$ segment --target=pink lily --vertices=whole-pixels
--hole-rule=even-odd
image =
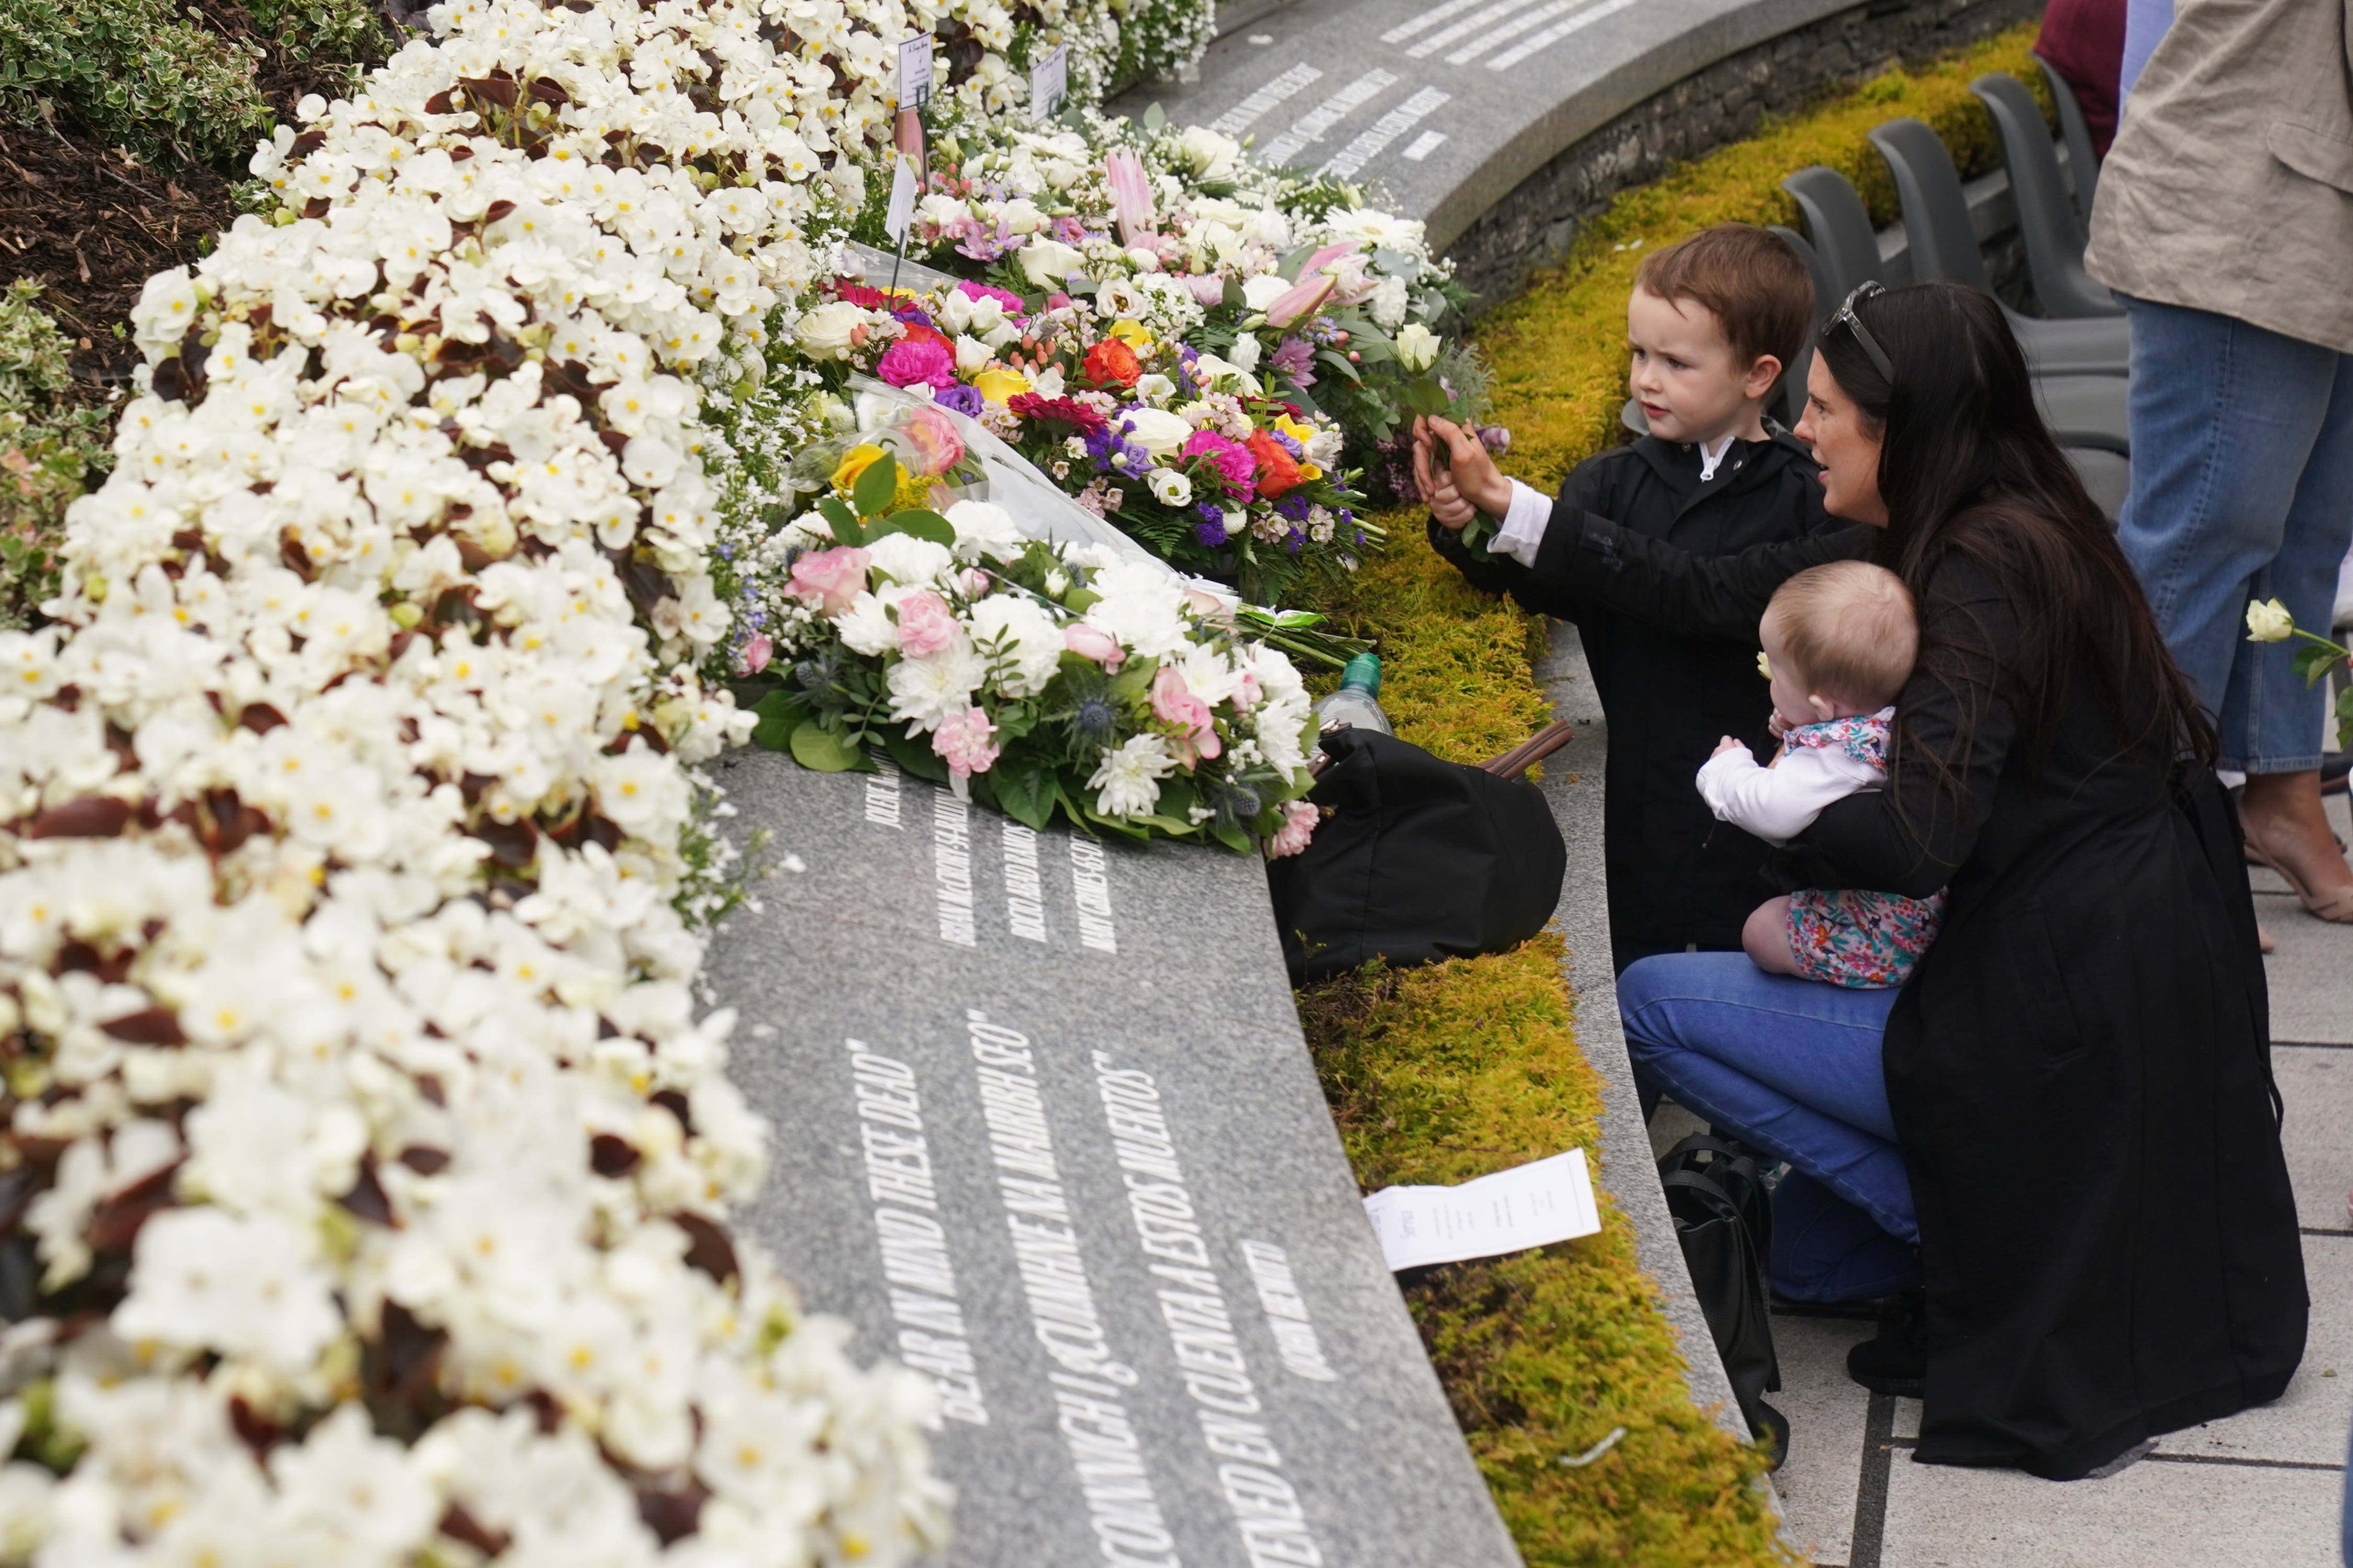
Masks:
[[[1123,149],[1107,155],[1106,174],[1120,230],[1124,242],[1132,247],[1154,232],[1154,203],[1151,188],[1139,157],[1134,152]]]
[[[1335,279],[1327,275],[1311,275],[1272,301],[1265,311],[1267,323],[1279,330],[1287,328],[1316,311],[1325,301],[1334,289]]]

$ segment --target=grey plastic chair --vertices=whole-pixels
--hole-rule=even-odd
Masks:
[[[2099,165],[2088,125],[2072,85],[2046,60],[2038,55],[2036,59],[2056,104],[2063,142],[2067,151],[2067,173],[2073,199],[2081,221],[2088,227],[2096,191]]]
[[[1908,116],[1886,122],[1868,132],[1894,175],[1905,221],[1915,281],[1953,281],[1991,292],[1963,188],[1947,150],[1931,127]],[[2004,306],[2004,310],[2031,366],[2039,374],[2124,374],[2129,366],[2129,341],[2126,322],[2119,317],[2052,320],[2024,317]]]
[[[2054,145],[2045,129],[2040,108],[2024,84],[2007,74],[1989,74],[1972,82],[1971,90],[1985,106],[2002,144],[2021,231],[2037,296],[2047,317],[2061,319],[2122,315],[2122,308],[2107,289],[2086,274],[2082,263],[2086,233],[2066,192]]]
[[[2129,457],[2127,382],[2125,377],[2105,375],[2048,375],[2036,377],[2033,384],[2038,408],[2057,443],[2063,447],[2094,449]]]
[[[1807,384],[1814,352],[1814,337],[1823,318],[1835,308],[1843,296],[1834,291],[1834,282],[1816,249],[1801,236],[1784,226],[1768,226],[1768,231],[1781,238],[1805,261],[1813,284],[1814,302],[1809,316],[1810,327],[1804,342],[1785,371],[1776,410],[1768,410],[1786,426],[1793,429],[1802,416],[1807,398]]]
[[[1876,232],[1858,193],[1842,174],[1819,163],[1798,171],[1780,181],[1781,188],[1794,199],[1807,225],[1815,263],[1819,268],[1817,281],[1823,293],[1820,312],[1826,317],[1859,283],[1883,278]]]
[[[2114,452],[2096,448],[2064,447],[2062,455],[2069,461],[2094,501],[2113,524],[2117,521],[2130,487],[2131,469],[2128,458]]]

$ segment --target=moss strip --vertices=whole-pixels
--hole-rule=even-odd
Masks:
[[[1629,1222],[1604,1196],[1604,1233],[1576,1244],[1415,1272],[1399,1281],[1472,1451],[1529,1567],[1632,1563],[1671,1567],[1787,1563],[1756,1480],[1759,1458],[1694,1410],[1652,1280],[1640,1270]],[[1576,462],[1613,442],[1625,386],[1624,302],[1642,251],[1716,222],[1794,223],[1779,178],[1812,162],[1847,173],[1881,222],[1894,217],[1892,189],[1867,131],[1905,113],[1935,126],[1967,175],[1994,164],[1991,131],[1967,83],[1988,71],[2010,71],[2043,94],[2027,26],[1915,72],[1894,71],[1619,198],[1587,227],[1567,258],[1486,320],[1479,336],[1495,368],[1496,419],[1514,430],[1513,471],[1547,489]],[[1300,1013],[1345,1146],[1361,1184],[1451,1183],[1573,1147],[1598,1147],[1600,1083],[1577,1047],[1558,938],[1546,934],[1514,952],[1393,973],[1377,967],[1299,993]],[[1420,542],[1419,511],[1385,518],[1394,542],[1324,605],[1345,630],[1379,638],[1385,673],[1382,702],[1401,734],[1443,757],[1475,762],[1526,738],[1547,716],[1533,678],[1544,623],[1470,587]],[[1565,1466],[1621,1426],[1627,1436],[1590,1465]]]

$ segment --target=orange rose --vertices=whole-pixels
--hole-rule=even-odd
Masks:
[[[1141,366],[1133,350],[1118,338],[1106,337],[1089,349],[1084,358],[1083,369],[1089,382],[1098,386],[1116,386],[1124,390],[1132,389],[1141,377]]]
[[[1302,478],[1296,460],[1263,430],[1253,429],[1244,443],[1257,462],[1257,494],[1267,500],[1276,499],[1298,485]]]

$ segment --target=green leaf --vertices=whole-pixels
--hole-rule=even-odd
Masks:
[[[1419,275],[1420,265],[1419,259],[1409,253],[1387,248],[1377,248],[1374,254],[1375,263],[1385,272],[1409,281]]]
[[[1245,308],[1247,301],[1240,279],[1230,277],[1226,281],[1220,303],[1225,307],[1239,310]]]
[[[1171,776],[1161,781],[1155,808],[1155,816],[1182,823],[1187,833],[1192,830],[1188,813],[1198,801],[1198,793],[1189,780],[1180,776]]]
[[[928,742],[910,734],[894,723],[881,732],[885,749],[902,771],[913,776],[935,783],[944,783],[949,775],[945,763],[931,747]]]
[[[1404,390],[1405,402],[1419,415],[1427,416],[1444,415],[1451,402],[1434,376],[1423,374],[1408,383]]]
[[[852,510],[838,498],[828,495],[818,500],[818,509],[830,525],[837,545],[860,546],[865,542],[865,535]]]
[[[1213,825],[1212,831],[1219,841],[1238,853],[1249,854],[1253,847],[1251,837],[1240,825],[1229,820],[1219,820]]]
[[[807,721],[797,699],[788,692],[778,690],[765,695],[752,710],[760,719],[751,736],[753,743],[768,750],[781,752],[787,750],[797,728]]]
[[[896,459],[887,453],[871,462],[854,482],[852,499],[860,513],[871,517],[884,512],[895,496],[900,483],[901,468]]]
[[[878,531],[897,531],[952,548],[955,542],[955,529],[944,516],[927,509],[909,509],[892,514],[879,527]]]
[[[791,732],[789,746],[792,755],[804,767],[821,772],[846,772],[856,768],[866,760],[857,747],[842,737],[816,723],[805,721]]]
[[[2337,662],[2345,657],[2334,646],[2317,643],[2308,643],[2297,647],[2294,657],[2294,667],[2309,686],[2320,679]]]
[[[1161,104],[1156,100],[1147,107],[1142,117],[1142,123],[1147,132],[1156,133],[1165,128],[1167,122],[1167,117]]]
[[[1056,800],[1055,784],[1051,768],[1038,763],[1009,765],[1002,760],[987,774],[994,780],[997,803],[1007,815],[1034,829],[1042,830],[1050,823]]]

